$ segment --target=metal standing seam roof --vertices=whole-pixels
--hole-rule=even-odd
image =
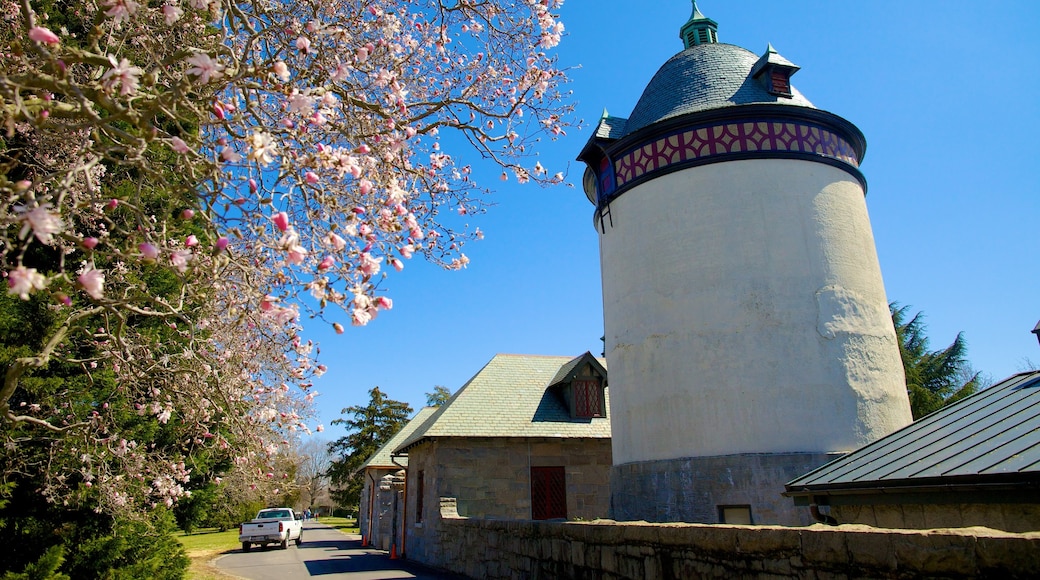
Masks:
[[[659,70],[647,86],[624,126],[624,134],[628,135],[661,121],[690,113],[750,104],[778,104],[814,108],[813,104],[792,86],[792,97],[772,95],[756,80],[751,77],[751,71],[760,59],[759,55],[738,46],[722,43],[711,43],[693,46],[673,56]],[[789,62],[774,51],[772,58]]]
[[[568,408],[556,389],[548,388],[560,369],[577,359],[572,357],[529,355],[498,354],[396,447],[394,452],[399,453],[427,438],[448,437],[468,437],[609,438],[611,434],[608,418],[572,418]],[[605,367],[605,359],[596,360]]]
[[[424,407],[418,411],[404,427],[374,453],[358,470],[359,471],[370,468],[380,468],[397,469],[401,467],[393,462],[391,456],[392,452],[400,443],[406,439],[429,417],[436,411],[437,407]],[[399,462],[406,463],[406,458],[398,458]]]
[[[789,493],[842,491],[942,485],[998,483],[1040,483],[1040,370],[1018,374],[927,416],[894,433],[792,481],[785,486]]]

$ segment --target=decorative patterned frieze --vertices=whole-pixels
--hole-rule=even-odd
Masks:
[[[659,172],[673,170],[683,165],[724,160],[734,157],[768,157],[771,152],[785,157],[796,154],[834,159],[858,169],[858,159],[855,149],[840,135],[824,127],[811,123],[788,120],[778,121],[763,120],[742,122],[727,122],[681,130],[668,135],[656,137],[649,141],[626,150],[615,158],[613,176],[601,168],[599,184],[602,193],[609,197],[615,191]]]

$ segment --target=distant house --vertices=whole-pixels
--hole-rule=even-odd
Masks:
[[[360,501],[358,518],[359,530],[363,537],[363,543],[387,550],[394,548],[394,540],[393,536],[395,508],[399,511],[403,509],[403,502],[399,492],[403,489],[403,470],[408,458],[393,459],[390,452],[409,437],[437,408],[425,406],[405,426],[370,457],[358,470],[364,479]]]
[[[1040,531],[1040,371],[1023,372],[929,415],[896,432],[786,484],[786,495],[795,499],[796,505],[812,506],[819,519],[825,519],[817,506],[829,506],[831,523],[857,523],[886,528],[928,528],[982,526],[1013,532]]]
[[[456,497],[459,515],[477,518],[508,519],[593,519],[609,516],[609,474],[612,463],[607,392],[607,372],[603,361],[588,353],[576,358],[549,356],[497,355],[394,449],[394,458],[408,458],[404,539],[408,557],[423,561],[426,551],[436,549],[439,497]]]

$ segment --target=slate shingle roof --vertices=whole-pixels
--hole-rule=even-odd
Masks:
[[[424,407],[418,411],[404,427],[372,455],[358,470],[359,471],[369,468],[381,468],[396,469],[400,467],[391,460],[391,454],[398,445],[405,440],[431,416],[438,409],[435,407]],[[407,464],[407,458],[397,458],[398,463]]]
[[[892,434],[828,464],[787,484],[788,495],[807,495],[813,492],[852,492],[856,490],[950,487],[959,485],[974,486],[985,484],[1040,484],[1040,370],[1019,374],[929,415]]]
[[[567,438],[610,438],[609,418],[576,419],[571,417],[569,409],[557,389],[549,389],[550,382],[562,367],[575,359],[571,357],[498,354],[407,438],[398,445],[396,451],[401,452],[427,438],[446,437],[512,437]],[[597,359],[604,367],[605,360]]]
[[[764,103],[781,104],[814,108],[811,102],[792,87],[793,97],[783,97],[772,95],[757,81],[750,77],[750,72],[760,57],[742,47],[721,43],[712,43],[693,46],[677,54],[667,61],[651,80],[627,121],[624,130],[626,136],[660,121],[690,113],[739,105]]]

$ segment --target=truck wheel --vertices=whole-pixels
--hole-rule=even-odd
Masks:
[[[280,548],[284,550],[287,549],[288,545],[288,538],[281,540]]]
[[[295,544],[298,548],[302,543],[302,530],[300,534],[295,540]]]
[[[249,552],[251,548],[251,544],[248,542],[243,542],[242,544],[242,548],[243,552]]]

